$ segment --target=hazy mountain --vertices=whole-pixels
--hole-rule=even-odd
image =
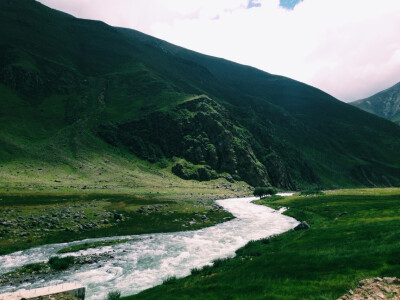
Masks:
[[[78,19],[48,8],[32,0],[0,0],[0,163],[5,165],[22,161],[46,161],[80,172],[76,164],[84,164],[86,158],[105,153],[154,162],[154,168],[165,168],[186,179],[207,180],[223,176],[230,180],[244,180],[253,185],[273,185],[292,189],[313,186],[330,187],[388,185],[400,185],[400,127],[346,104],[315,88],[287,78],[270,74],[257,69],[187,50],[132,30],[111,27],[101,22]]]
[[[355,106],[366,111],[374,114],[381,117],[392,121],[400,125],[400,82],[395,85],[368,98],[349,103]]]

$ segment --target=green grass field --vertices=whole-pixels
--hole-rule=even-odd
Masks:
[[[59,187],[55,191],[52,186],[38,188],[39,183],[33,179],[22,186],[9,186],[10,190],[0,190],[0,255],[44,244],[66,242],[90,238],[172,231],[192,230],[214,225],[222,221],[226,217],[231,217],[232,215],[220,209],[215,209],[213,199],[249,195],[247,184],[231,184],[221,179],[203,183],[192,181],[177,180],[173,185],[168,184],[170,179],[154,176],[154,184],[133,188],[123,184],[114,191],[96,188],[95,184],[89,189],[71,188],[63,183],[54,183]],[[208,216],[205,222],[200,218],[204,215]],[[146,178],[151,178],[151,173],[146,173]],[[117,220],[119,215],[123,215],[121,220]]]
[[[290,207],[286,214],[300,220],[305,220],[311,225],[311,229],[300,231],[291,231],[273,238],[251,242],[243,248],[239,249],[235,258],[217,261],[214,266],[192,271],[192,275],[186,278],[166,281],[164,285],[153,288],[126,299],[335,299],[349,291],[361,279],[379,276],[400,276],[400,188],[389,188],[387,189],[369,189],[326,191],[325,195],[307,196],[297,196],[281,199],[264,200],[264,204],[277,208],[282,206]]]
[[[100,150],[94,154],[83,140],[77,144],[79,161],[68,157],[68,153],[62,151],[57,154],[62,164],[56,160],[32,159],[11,160],[0,164],[0,255],[43,244],[73,241],[86,238],[187,230],[212,225],[231,215],[221,210],[210,213],[214,200],[218,199],[249,195],[252,191],[248,184],[238,181],[231,183],[222,178],[204,182],[193,180],[184,180],[171,173],[172,162],[149,163],[125,152],[120,153],[107,150],[108,146],[97,139],[93,139],[89,141]],[[136,212],[141,206],[164,206],[157,211],[152,210],[145,214]],[[115,213],[123,214],[126,218],[117,224],[112,215],[107,216],[109,223],[103,224],[106,215]],[[190,224],[191,219],[199,219],[206,212],[209,221]],[[79,225],[95,222],[98,226],[79,231]],[[71,210],[71,217],[65,219],[59,214],[66,209]],[[52,156],[51,150],[41,150],[42,155]],[[74,214],[82,214],[85,218],[73,218]],[[39,230],[46,225],[45,230]]]

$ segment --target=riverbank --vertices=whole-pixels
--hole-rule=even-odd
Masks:
[[[175,280],[123,299],[271,299],[336,299],[356,288],[359,281],[366,278],[379,277],[399,277],[400,273],[399,247],[400,233],[400,188],[388,188],[386,189],[365,189],[326,191],[325,195],[307,196],[296,196],[275,200],[265,200],[264,204],[275,208],[282,207],[290,207],[284,214],[306,222],[312,227],[308,230],[290,231],[272,238],[249,243],[244,247],[236,251],[236,257],[219,262],[213,266],[197,270],[188,277]]]
[[[248,195],[247,186],[236,183],[227,183],[222,180],[203,184],[193,183],[193,188],[187,181],[188,186],[164,191],[160,193],[149,188],[147,194],[132,190],[128,193],[104,193],[88,191],[53,191],[39,192],[35,191],[13,192],[0,191],[0,256],[16,251],[46,244],[74,241],[89,238],[108,237],[112,236],[188,230],[192,230],[215,225],[233,216],[214,204],[214,199]],[[183,195],[178,196],[180,190]]]
[[[219,200],[215,202],[237,218],[211,227],[197,230],[135,236],[118,237],[118,239],[131,238],[130,241],[68,253],[60,256],[69,256],[78,257],[92,254],[111,253],[113,257],[90,264],[83,264],[76,268],[69,269],[49,276],[36,283],[24,283],[18,286],[2,287],[8,292],[27,287],[32,288],[66,282],[79,282],[86,286],[88,299],[103,299],[109,291],[119,289],[125,295],[136,293],[177,277],[186,276],[206,265],[211,265],[213,261],[219,261],[233,256],[238,248],[242,247],[250,241],[279,234],[295,227],[299,223],[294,219],[283,215],[276,211],[269,208],[251,203],[255,198],[235,198],[224,200]],[[29,263],[35,263],[47,260],[56,255],[60,250],[79,243],[75,242],[67,244],[51,244],[0,257],[0,273],[10,272]],[[98,240],[88,240],[80,243],[92,243]]]

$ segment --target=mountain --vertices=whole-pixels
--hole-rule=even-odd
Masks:
[[[83,170],[96,158],[107,156],[115,157],[113,174],[124,174],[129,167],[118,159],[123,158],[134,163],[150,163],[152,171],[162,169],[183,178],[206,181],[221,177],[229,181],[243,180],[252,185],[272,185],[289,189],[308,187],[339,187],[393,185],[400,185],[400,127],[341,102],[320,90],[285,77],[273,75],[254,68],[187,50],[133,30],[112,27],[98,21],[82,20],[46,7],[32,0],[0,0],[0,147],[0,164],[6,167],[12,165],[15,173],[21,174],[19,167],[37,162],[32,168],[45,162],[67,174],[81,178]]]
[[[395,85],[368,98],[349,103],[361,109],[381,117],[392,121],[400,125],[400,82]]]

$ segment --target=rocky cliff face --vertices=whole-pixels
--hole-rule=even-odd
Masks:
[[[256,156],[253,149],[254,140],[251,134],[234,121],[227,111],[213,100],[205,96],[183,102],[167,112],[156,112],[152,113],[144,119],[123,124],[102,126],[99,133],[105,140],[114,145],[124,145],[133,153],[144,159],[155,161],[163,157],[171,158],[176,157],[183,158],[193,166],[178,161],[172,171],[179,176],[186,179],[193,179],[206,180],[218,177],[216,172],[225,172],[231,174],[232,178],[238,180],[243,180],[253,185],[275,185],[285,187],[291,187],[290,178],[285,175],[286,171],[278,156],[271,156],[268,161],[270,169],[273,170],[273,177],[269,175],[268,166],[262,164]]]
[[[385,118],[394,122],[400,125],[400,82],[388,89],[378,93],[368,98],[351,103],[353,105],[364,110],[375,114],[381,117]]]

